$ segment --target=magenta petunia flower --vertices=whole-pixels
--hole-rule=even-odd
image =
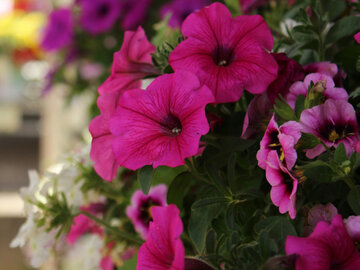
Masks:
[[[155,168],[162,165],[174,167],[184,164],[184,159],[198,153],[200,137],[209,131],[209,125],[205,113],[205,107],[208,103],[212,103],[214,99],[209,89],[205,86],[201,86],[199,81],[194,74],[187,72],[177,72],[173,74],[165,74],[155,79],[145,91],[138,89],[125,92],[120,99],[118,107],[110,121],[110,132],[115,136],[113,142],[113,150],[119,165],[134,170],[150,164]]]
[[[339,100],[343,100],[348,101],[348,96],[347,91],[343,88],[339,88],[335,87],[335,83],[331,77],[327,75],[318,73],[311,73],[306,76],[303,82],[299,81],[294,83],[290,88],[288,95],[286,96],[286,100],[290,106],[294,109],[295,107],[296,100],[299,95],[307,96],[308,89],[312,81],[315,86],[316,92],[321,95],[324,101],[328,99]]]
[[[84,214],[80,214],[74,218],[74,223],[71,227],[66,239],[69,244],[74,244],[77,240],[79,238],[85,234],[88,233],[94,234],[103,235],[103,228],[94,221],[85,215]],[[93,215],[97,215],[104,209],[101,209],[102,204],[93,204],[88,207],[81,207],[81,210],[86,211],[92,214]]]
[[[143,194],[142,190],[138,190],[132,195],[131,202],[131,206],[126,207],[126,214],[130,219],[133,223],[136,231],[141,234],[142,238],[146,240],[149,228],[149,224],[152,219],[151,213],[150,211],[153,206],[166,206],[167,186],[162,184],[152,187],[147,195]]]
[[[179,215],[179,209],[174,205],[170,205],[163,207],[156,206],[151,208],[151,212],[153,217],[153,221],[150,224],[148,236],[145,243],[140,248],[138,253],[137,270],[151,270],[155,269],[160,270],[185,270],[185,251],[180,236],[183,230],[183,225]]]
[[[48,22],[43,32],[41,43],[42,48],[47,51],[57,51],[67,46],[72,42],[74,33],[74,19],[71,10],[66,8],[55,10],[50,14],[48,18]]]
[[[360,43],[360,32],[358,32],[358,33],[354,35],[354,38],[359,45]]]
[[[296,263],[296,270],[323,270],[327,269],[348,270],[353,270],[360,269],[360,256],[345,228],[341,215],[335,216],[330,224],[326,222],[319,222],[316,226],[313,233],[309,237],[305,238],[290,236],[287,237],[285,245],[285,250],[287,255],[293,254],[297,254]]]
[[[141,84],[140,80],[148,76],[159,74],[152,62],[151,53],[155,53],[155,46],[150,43],[147,39],[144,30],[140,27],[135,31],[125,31],[124,40],[120,50],[114,54],[111,76],[100,86],[99,91],[100,95],[105,93],[121,91],[124,89],[140,88]]]
[[[166,15],[170,14],[171,16],[169,21],[169,25],[174,28],[179,27],[180,27],[182,23],[188,15],[192,13],[192,12],[202,8],[203,7],[208,5],[212,2],[209,0],[172,0],[171,2],[163,6],[160,11],[161,16],[163,19]]]
[[[292,59],[288,57],[283,53],[272,53],[272,55],[275,59],[279,67],[277,77],[269,86],[266,92],[260,95],[255,96],[251,101],[249,105],[245,116],[241,138],[246,139],[254,138],[258,134],[263,132],[266,130],[266,126],[272,115],[271,110],[275,101],[280,95],[284,97],[286,96],[292,83],[304,79],[304,71],[301,65]]]
[[[349,216],[348,218],[344,220],[345,226],[349,235],[353,241],[360,242],[360,216]]]
[[[244,89],[254,94],[258,94],[264,92],[268,86],[277,76],[277,65],[275,60],[268,52],[273,47],[273,39],[270,31],[263,18],[257,15],[251,16],[243,16],[232,18],[231,13],[223,4],[215,3],[188,16],[183,23],[181,30],[186,39],[177,46],[172,52],[169,57],[169,62],[175,71],[182,70],[186,70],[192,72],[198,76],[201,82],[207,85],[214,94],[217,103],[232,102],[239,100]]]
[[[320,73],[328,76],[333,78],[338,72],[338,68],[336,64],[329,62],[323,61],[325,62],[315,62],[304,66],[304,69],[306,74],[315,73]]]
[[[276,151],[272,150],[268,156],[266,171],[266,177],[268,181],[272,187],[270,194],[271,199],[275,206],[279,206],[279,212],[283,214],[284,213],[289,212],[289,216],[294,219],[296,215],[296,196],[298,181],[294,176],[293,177],[286,167],[284,167],[280,160]]]
[[[84,30],[94,35],[102,33],[107,31],[111,29],[119,17],[120,13],[120,5],[118,0],[78,0],[81,9],[80,22]]]
[[[114,270],[115,266],[115,265],[111,257],[112,256],[106,256],[101,259],[100,266],[101,270]]]
[[[121,25],[122,29],[127,30],[134,30],[140,25],[144,22],[149,12],[148,11],[153,1],[154,0],[136,0],[138,1],[130,0],[121,1],[122,16],[121,21]]]
[[[303,132],[311,133],[320,138],[325,145],[329,147],[337,147],[340,143],[344,144],[348,157],[354,150],[355,143],[358,141],[358,126],[355,111],[351,104],[342,100],[334,100],[328,99],[325,103],[303,111],[300,118],[300,123],[302,124]],[[309,158],[313,158],[325,151],[325,147],[321,144],[311,149],[306,150],[306,156]]]
[[[263,137],[260,143],[260,148],[256,155],[258,162],[259,167],[266,170],[268,158],[268,154],[275,149],[280,159],[289,170],[294,166],[297,159],[297,154],[295,149],[295,145],[301,137],[301,125],[294,121],[289,121],[278,127],[273,115],[270,121]]]

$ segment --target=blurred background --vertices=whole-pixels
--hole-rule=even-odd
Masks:
[[[0,252],[1,270],[9,270],[32,269],[26,264],[24,256],[19,248],[10,249],[9,244],[16,235],[20,225],[24,222],[22,201],[18,195],[19,188],[28,185],[28,169],[35,169],[41,172],[51,164],[55,163],[64,153],[75,148],[80,147],[82,138],[86,137],[87,125],[89,121],[87,110],[89,104],[94,98],[90,95],[78,95],[70,100],[66,98],[67,86],[59,84],[55,86],[48,93],[44,93],[45,83],[50,70],[49,58],[40,47],[40,33],[46,22],[46,16],[51,11],[53,2],[58,2],[57,5],[66,5],[68,1],[64,0],[57,1],[41,0],[0,0],[0,173]]]

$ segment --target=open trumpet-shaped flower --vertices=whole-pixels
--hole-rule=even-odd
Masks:
[[[271,199],[274,205],[278,206],[281,213],[289,212],[290,218],[294,219],[296,215],[296,196],[298,181],[295,177],[293,177],[289,171],[282,164],[275,150],[274,150],[269,153],[266,170],[266,177],[268,181],[272,187],[270,194]]]
[[[272,49],[273,43],[273,39],[269,29],[262,17],[257,15],[251,16],[242,16],[233,18],[227,8],[223,4],[215,3],[188,16],[182,25],[181,30],[186,39],[178,45],[170,55],[169,62],[175,71],[182,70],[187,70],[192,72],[197,75],[202,82],[207,85],[214,94],[217,103],[232,102],[239,100],[244,89],[254,94],[258,94],[264,92],[268,86],[277,76],[277,64],[273,57],[267,52]]]
[[[201,86],[199,81],[194,74],[187,72],[175,72],[177,73],[163,75],[155,79],[145,91],[138,89],[127,91],[120,98],[117,110],[110,120],[110,131],[114,135],[113,150],[119,165],[134,170],[150,164],[155,168],[161,165],[175,167],[184,164],[184,159],[197,154],[199,147],[200,137],[209,131],[209,125],[205,113],[205,107],[208,103],[212,103],[214,99],[209,89],[205,86]]]
[[[290,236],[287,237],[285,245],[285,250],[287,255],[296,254],[297,257],[295,265],[297,270],[323,270],[327,269],[348,270],[353,270],[360,269],[360,256],[359,252],[355,247],[343,223],[341,215],[337,215],[332,220],[330,225],[328,222],[319,222],[316,226],[313,233],[309,237],[305,238]]]
[[[161,270],[184,270],[185,258],[185,251],[180,236],[183,230],[183,225],[179,215],[179,211],[175,205],[168,205],[170,206],[162,207],[156,206],[150,209],[154,220],[150,224],[148,236],[145,243],[139,249],[137,265],[137,270],[150,270],[154,269]]]
[[[268,155],[272,150],[276,150],[276,152],[281,160],[286,166],[290,170],[294,166],[297,159],[297,154],[295,149],[295,145],[301,137],[301,125],[294,121],[289,121],[278,127],[273,115],[270,121],[267,128],[263,138],[260,143],[260,149],[257,153],[258,166],[265,170],[267,166]]]
[[[150,211],[153,206],[166,206],[166,197],[167,189],[166,185],[161,184],[150,189],[148,195],[143,194],[142,190],[138,190],[132,195],[131,202],[131,206],[126,207],[126,213],[133,223],[135,227],[136,231],[140,233],[142,238],[146,239],[148,233],[149,227],[149,223],[153,220]]]
[[[303,132],[311,133],[320,138],[325,145],[329,147],[337,147],[340,143],[344,144],[346,152],[348,156],[354,151],[355,144],[358,140],[358,126],[355,111],[351,104],[343,100],[333,100],[329,99],[325,103],[303,111],[300,118],[300,121],[303,127]],[[306,156],[309,158],[313,158],[325,151],[325,147],[321,144],[320,144],[312,149],[306,150]]]

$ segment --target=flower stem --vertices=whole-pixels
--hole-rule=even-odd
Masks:
[[[351,190],[356,189],[356,185],[354,183],[351,179],[351,178],[347,176],[343,178],[345,179],[344,180],[345,182]]]
[[[132,237],[131,235],[121,231],[116,228],[111,226],[102,220],[92,215],[88,212],[84,211],[80,211],[80,213],[85,215],[96,222],[104,227],[109,231],[115,235],[126,240],[130,242],[132,242],[140,246],[141,245],[143,244],[143,241],[134,236]]]

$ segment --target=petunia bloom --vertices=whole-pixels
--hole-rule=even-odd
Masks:
[[[133,223],[137,232],[140,233],[142,238],[146,240],[149,228],[149,224],[152,219],[151,213],[150,211],[153,206],[166,206],[166,197],[167,189],[166,185],[161,184],[157,186],[152,187],[147,195],[143,194],[142,190],[138,190],[132,195],[131,202],[131,206],[126,207],[126,214],[130,219]]]
[[[120,13],[120,6],[118,0],[79,0],[79,4],[81,9],[80,22],[84,30],[94,35],[102,33],[107,31],[111,29],[119,17]]]
[[[301,125],[294,121],[289,121],[278,127],[273,115],[270,121],[263,137],[260,143],[260,148],[256,155],[258,162],[259,167],[266,170],[268,155],[272,150],[276,150],[277,153],[280,159],[285,165],[289,170],[294,166],[297,159],[297,154],[295,149],[295,145],[301,137]]]
[[[296,196],[298,181],[281,162],[275,150],[272,150],[269,154],[267,162],[266,173],[266,178],[272,187],[270,194],[271,199],[275,206],[279,206],[279,212],[283,214],[284,213],[288,212],[290,217],[294,219],[296,215]]]
[[[327,269],[350,270],[360,269],[360,256],[359,252],[355,247],[343,223],[341,215],[337,215],[332,220],[331,224],[324,222],[319,222],[316,226],[313,233],[309,237],[305,238],[290,236],[287,237],[285,245],[285,250],[287,255],[296,254],[297,258],[295,264],[297,270],[323,270]]]
[[[166,15],[170,14],[171,16],[169,21],[169,25],[174,28],[179,27],[180,27],[182,23],[188,15],[197,10],[201,8],[210,4],[210,0],[172,0],[171,2],[163,6],[160,11],[161,16],[163,19]]]
[[[307,236],[311,234],[315,227],[318,222],[322,221],[330,223],[331,223],[332,219],[338,214],[337,208],[332,204],[330,203],[325,204],[327,205],[318,204],[314,206],[309,210],[308,215],[307,221],[308,225],[305,226],[303,230],[303,235]]]
[[[189,15],[182,24],[181,30],[186,39],[177,46],[172,52],[169,57],[169,63],[175,71],[184,70],[190,71],[198,76],[201,82],[207,85],[213,93],[216,99],[216,103],[233,102],[239,100],[242,95],[244,88],[248,91],[254,94],[259,94],[265,91],[268,86],[277,76],[277,65],[275,59],[267,52],[272,49],[273,43],[273,39],[270,31],[263,18],[257,15],[251,16],[243,16],[232,18],[231,13],[223,4],[215,3]]]
[[[303,111],[300,117],[300,122],[304,132],[313,134],[317,137],[321,139],[324,144],[328,147],[337,147],[340,143],[344,144],[346,152],[348,156],[355,150],[354,146],[358,139],[358,126],[355,111],[351,104],[342,100],[334,100],[328,99],[325,103]],[[309,158],[313,158],[325,151],[325,147],[321,143],[312,149],[306,150],[306,156]]]
[[[121,97],[116,111],[110,120],[110,131],[114,135],[113,150],[119,165],[133,170],[140,168],[146,165],[151,165],[155,168],[162,165],[173,167],[185,164],[183,159],[196,155],[199,148],[200,137],[209,131],[209,125],[205,113],[205,106],[215,100],[207,86],[201,86],[199,81],[194,74],[187,72],[177,72],[173,74],[165,74],[155,79],[145,91],[138,89],[127,91]]]
[[[148,11],[153,1],[154,0],[136,0],[138,1],[130,0],[124,0],[120,1],[122,13],[121,20],[121,28],[124,30],[134,30],[140,25],[144,22],[149,12]]]
[[[145,243],[140,248],[138,253],[137,270],[150,270],[154,269],[161,270],[184,270],[185,258],[185,251],[180,236],[183,230],[183,225],[179,215],[179,211],[175,205],[171,205],[164,207],[156,206],[151,208],[151,213],[154,221],[150,222],[148,236]]]
[[[242,12],[245,14],[249,14],[255,9],[263,5],[270,0],[239,0],[240,6],[241,4]]]
[[[348,95],[345,89],[335,87],[335,83],[331,77],[327,75],[318,73],[311,73],[306,76],[303,82],[301,81],[295,82],[290,88],[288,95],[286,96],[286,100],[290,106],[294,109],[295,107],[296,100],[299,95],[307,96],[308,92],[308,88],[309,88],[312,82],[314,86],[311,94],[315,99],[317,95],[320,95],[322,102],[328,99],[339,100],[343,100],[347,101]]]
[[[338,72],[338,68],[336,64],[329,62],[323,61],[325,62],[317,62],[306,65],[304,68],[306,74],[314,73],[318,73],[326,75],[333,78]]]
[[[101,95],[105,93],[121,91],[124,89],[140,88],[141,84],[140,80],[148,76],[159,74],[152,62],[151,54],[155,52],[155,46],[148,41],[144,31],[141,27],[138,27],[136,31],[125,31],[124,40],[120,50],[114,54],[111,76],[99,87],[99,94]]]
[[[360,32],[358,32],[358,33],[354,35],[354,38],[359,45],[360,43]]]
[[[57,51],[67,46],[72,42],[74,33],[74,19],[71,10],[66,8],[62,8],[54,11],[49,15],[48,19],[48,23],[44,30],[41,42],[41,46],[44,50],[49,51]]]
[[[349,216],[348,218],[344,220],[345,225],[348,232],[353,241],[360,242],[360,216]]]

